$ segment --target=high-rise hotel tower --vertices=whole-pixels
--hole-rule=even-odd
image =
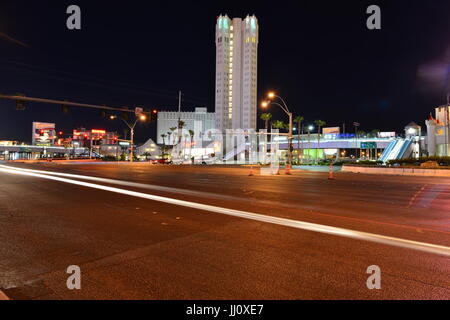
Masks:
[[[237,18],[230,19],[227,15],[224,16],[220,15],[217,20],[216,29],[216,100],[215,104],[216,122],[216,128],[223,132],[227,129],[256,129],[257,123],[257,81],[258,23],[257,19],[254,15],[245,17],[245,19]]]

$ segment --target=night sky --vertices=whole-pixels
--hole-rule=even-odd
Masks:
[[[176,107],[178,90],[183,90],[185,107],[205,106],[214,112],[215,70],[215,16],[226,13],[231,17],[243,17],[254,13],[259,19],[260,29],[258,95],[262,98],[269,88],[283,96],[294,113],[303,115],[308,123],[320,118],[332,127],[346,122],[349,131],[354,120],[360,122],[362,130],[399,131],[412,120],[422,125],[435,106],[444,104],[449,87],[450,47],[450,0],[334,1],[306,0],[288,1],[93,1],[65,0],[43,1],[1,0],[0,5],[0,92],[8,94],[22,93],[31,96],[115,106],[141,106],[165,110]],[[27,111],[16,111],[13,101],[0,100],[0,139],[31,141],[31,121],[56,122],[58,129],[69,132],[75,127],[102,128],[122,132],[123,123],[102,119],[99,112],[77,108],[64,115],[59,106],[27,103]],[[66,28],[66,8],[72,4],[80,5],[82,12],[82,31],[71,31]],[[382,12],[382,30],[371,31],[366,28],[366,8],[371,4],[380,5]],[[142,141],[155,136],[155,124],[141,124],[135,139]],[[286,121],[285,115],[273,109],[274,118]]]

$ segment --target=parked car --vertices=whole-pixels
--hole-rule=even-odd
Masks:
[[[151,161],[153,162],[151,163],[156,164],[172,164],[172,160],[164,159],[156,159]]]

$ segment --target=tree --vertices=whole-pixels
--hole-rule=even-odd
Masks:
[[[264,121],[265,121],[265,129],[268,130],[269,123],[270,119],[271,121],[272,115],[271,113],[263,113],[262,115],[261,113],[260,119]]]
[[[128,128],[124,128],[123,130],[124,134],[124,139],[127,140],[128,132],[129,134],[129,129]]]
[[[148,152],[146,152],[142,155],[147,159],[145,160],[149,160],[151,156],[152,155]]]
[[[373,138],[377,138],[380,131],[379,129],[373,129],[370,133],[372,137]]]
[[[165,138],[168,136],[165,134],[161,134],[161,136],[163,140],[162,156],[163,160],[165,157]]]
[[[362,130],[358,130],[357,132],[357,136],[360,137],[364,137],[366,134],[366,132]]]
[[[178,144],[182,143],[181,142],[182,136],[182,129],[184,128],[185,124],[185,122],[181,120],[178,120]]]
[[[192,157],[192,153],[193,139],[195,134],[194,130],[189,130],[190,142],[190,157]]]
[[[301,129],[301,123],[303,122],[304,118],[303,116],[298,116],[294,118],[294,122],[297,123],[298,142],[297,162],[299,163],[300,161],[300,155],[299,150],[300,152],[300,147]]]
[[[167,131],[168,141],[169,146],[170,145],[171,137],[171,135],[174,133],[170,131],[168,133]]]
[[[175,137],[175,132],[177,129],[177,127],[172,127],[168,129],[172,132],[172,137],[173,137],[172,141],[172,145],[176,144],[174,143]],[[170,145],[170,141],[169,139],[169,143]]]
[[[321,128],[326,125],[326,122],[321,120],[316,120],[315,123],[317,125],[318,129],[318,145],[316,155],[316,163],[317,161],[318,154],[320,147],[320,142]]]
[[[283,121],[277,120],[273,122],[273,127],[276,129],[280,129],[278,130],[285,129],[286,129],[286,125]]]

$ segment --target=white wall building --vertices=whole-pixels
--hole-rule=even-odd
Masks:
[[[245,17],[245,19],[237,18],[230,19],[227,15],[224,16],[220,15],[217,20],[216,27],[216,100],[215,104],[216,120],[216,128],[222,132],[228,129],[256,129],[257,123],[257,68],[259,35],[259,30],[257,18],[254,15]]]
[[[164,141],[166,145],[174,145],[176,141],[176,130],[169,138],[169,134],[163,141],[162,134],[168,134],[168,132],[172,132],[169,128],[178,128],[178,119],[186,123],[183,129],[185,135],[188,130],[193,130],[195,135],[199,135],[207,130],[215,128],[215,113],[207,113],[207,108],[203,107],[196,107],[194,112],[160,111],[158,114],[157,127],[157,143],[162,145]]]
[[[444,105],[439,107],[435,108],[435,119],[430,114],[430,118],[426,120],[427,132],[427,141],[426,139],[428,155],[431,156],[450,156],[450,105]]]

